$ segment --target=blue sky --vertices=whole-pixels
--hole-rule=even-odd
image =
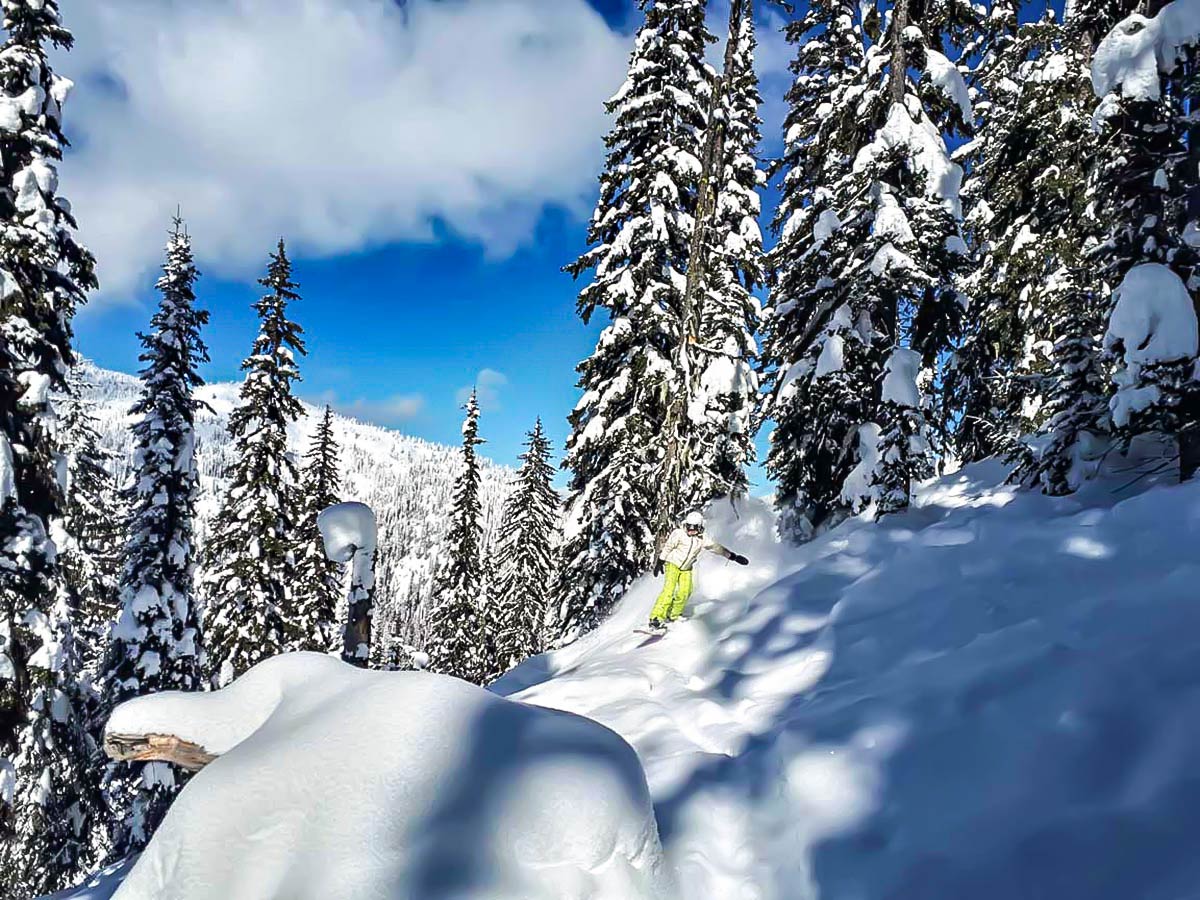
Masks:
[[[188,4],[143,0],[111,0],[105,11],[75,6],[78,48],[58,65],[79,84],[66,120],[76,147],[63,171],[64,191],[75,203],[84,237],[101,259],[102,292],[76,321],[80,350],[107,368],[136,371],[136,331],[148,321],[154,273],[171,211],[180,203],[204,274],[197,293],[211,313],[209,380],[234,380],[257,327],[251,307],[272,241],[281,234],[289,241],[303,300],[293,309],[310,345],[300,392],[307,399],[438,442],[458,442],[463,390],[480,384],[489,456],[514,463],[525,432],[539,414],[559,449],[567,433],[565,418],[576,401],[574,366],[591,351],[602,322],[586,328],[574,315],[576,285],[560,268],[582,251],[602,156],[603,102],[621,83],[637,14],[630,0],[409,0],[402,14],[385,0],[201,0]],[[775,34],[763,34],[768,93],[781,94],[786,52]],[[778,101],[766,113],[771,137],[777,129]]]

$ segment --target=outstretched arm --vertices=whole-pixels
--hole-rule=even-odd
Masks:
[[[741,565],[747,565],[749,561],[747,558],[728,549],[711,538],[707,538],[705,548],[711,552],[724,557]]]

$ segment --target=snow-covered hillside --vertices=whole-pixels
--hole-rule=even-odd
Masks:
[[[377,592],[377,622],[384,640],[391,634],[408,641],[417,635],[431,588],[431,573],[447,530],[454,480],[461,466],[461,451],[335,414],[334,427],[339,447],[344,499],[366,502],[377,512],[380,532]],[[198,462],[202,488],[198,533],[203,540],[224,491],[224,473],[233,460],[233,446],[227,431],[228,415],[237,403],[239,384],[217,383],[204,386],[197,394],[210,408],[197,416]],[[137,377],[101,369],[84,360],[81,375],[88,386],[85,396],[94,406],[104,446],[114,451],[118,474],[124,484],[132,457],[131,408],[141,387]],[[513,470],[484,461],[481,466],[481,494],[486,535],[490,540],[509,492]],[[320,411],[306,404],[309,416],[293,429],[292,447],[297,456],[306,448]]]
[[[1096,482],[1071,499],[1053,499],[1004,487],[1001,467],[982,464],[926,487],[913,511],[873,524],[854,520],[800,549],[781,547],[772,540],[772,519],[761,505],[722,519],[715,536],[753,558],[748,571],[712,558],[699,567],[696,613],[656,644],[630,630],[646,616],[657,585],[642,582],[612,621],[575,646],[525,664],[494,687],[505,695],[594,717],[631,741],[646,767],[669,862],[678,869],[682,897],[775,900],[910,898],[1180,900],[1200,896],[1200,774],[1200,485],[1121,488],[1131,476]]]
[[[1128,485],[1129,474],[1098,480],[1073,498],[1054,499],[1004,486],[1001,467],[984,463],[924,487],[913,511],[874,524],[852,520],[800,549],[776,543],[770,511],[755,501],[734,515],[727,504],[712,510],[714,536],[753,559],[747,569],[710,557],[698,568],[694,614],[656,642],[632,630],[647,616],[657,584],[640,582],[605,625],[571,647],[528,661],[492,687],[498,694],[591,717],[623,736],[638,752],[648,778],[667,864],[679,884],[661,900],[875,900],[893,898],[1184,900],[1198,895],[1200,817],[1200,485]],[[627,900],[598,893],[591,900]]]

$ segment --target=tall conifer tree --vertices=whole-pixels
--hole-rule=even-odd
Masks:
[[[53,432],[52,389],[63,389],[71,355],[71,319],[96,283],[92,256],[75,238],[69,203],[58,195],[57,166],[67,142],[62,130],[62,108],[72,84],[55,73],[47,55],[52,48],[69,49],[74,39],[62,23],[57,0],[0,0],[6,38],[0,52],[0,224],[0,472],[0,894],[29,897],[61,886],[85,865],[93,816],[87,790],[89,751],[71,606],[49,528],[61,514],[60,458]]]
[[[570,418],[572,431],[563,465],[571,471],[563,569],[556,593],[560,599],[559,619],[568,638],[592,626],[652,560],[663,468],[674,433],[666,426],[669,410],[678,409],[692,377],[679,369],[680,348],[688,335],[683,306],[712,76],[703,58],[712,37],[705,27],[703,0],[642,0],[646,19],[636,38],[627,81],[607,105],[615,123],[606,140],[609,153],[588,238],[592,248],[568,269],[575,275],[594,274],[579,296],[578,312],[586,323],[599,311],[610,319],[593,354],[578,366],[583,397]]]
[[[286,650],[295,610],[294,597],[296,579],[294,551],[298,543],[300,519],[296,495],[296,467],[288,451],[288,429],[304,412],[293,392],[293,383],[300,378],[296,357],[305,354],[301,328],[288,318],[288,305],[299,298],[282,238],[260,284],[268,290],[255,305],[261,325],[250,356],[242,364],[246,376],[240,390],[239,404],[230,416],[229,430],[235,441],[237,457],[229,473],[229,486],[206,551],[205,595],[207,600],[208,658],[211,681],[222,686],[260,661]]]
[[[195,562],[194,525],[198,489],[195,418],[201,404],[193,398],[195,389],[203,384],[197,368],[209,359],[200,331],[208,321],[208,312],[195,307],[194,283],[198,275],[193,259],[190,239],[178,218],[167,245],[163,273],[157,284],[161,297],[148,332],[139,335],[143,349],[142,394],[133,408],[135,445],[132,483],[128,491],[129,519],[118,596],[120,610],[107,653],[103,681],[109,708],[133,697],[164,690],[196,691],[201,688],[202,641],[194,585]],[[114,855],[118,857],[145,847],[181,785],[169,767],[160,763],[112,763],[106,775]]]
[[[966,246],[958,230],[960,168],[949,159],[943,133],[969,128],[971,105],[961,75],[939,48],[958,37],[963,11],[958,5],[930,3],[910,10],[908,0],[894,3],[885,22],[873,8],[833,0],[811,4],[808,13],[788,30],[799,47],[786,130],[783,195],[777,220],[781,238],[771,257],[775,283],[764,348],[768,415],[777,423],[766,465],[779,484],[777,498],[783,533],[801,538],[851,512],[873,505],[882,513],[905,507],[912,480],[927,472],[934,430],[928,420],[930,373],[958,333],[961,305],[953,282],[966,263]],[[899,371],[923,382],[900,389],[895,380]],[[910,349],[920,358],[922,372],[907,364]]]
[[[1093,84],[1100,99],[1094,118],[1099,131],[1100,151],[1088,194],[1108,232],[1090,254],[1112,289],[1105,342],[1114,366],[1113,382],[1116,389],[1111,405],[1113,424],[1125,445],[1142,434],[1166,435],[1178,442],[1181,477],[1188,478],[1200,465],[1200,382],[1197,378],[1197,341],[1194,332],[1181,342],[1179,333],[1195,331],[1200,239],[1184,240],[1189,220],[1195,230],[1197,181],[1194,125],[1190,116],[1198,95],[1194,67],[1197,48],[1182,35],[1170,38],[1185,45],[1158,48],[1158,71],[1148,78],[1143,68],[1093,66]],[[1139,53],[1149,18],[1136,11],[1118,23],[1100,45],[1132,44]],[[1179,314],[1168,320],[1145,322],[1165,315],[1163,306],[1169,298],[1176,298]],[[1176,3],[1153,3],[1142,8],[1146,14],[1166,15]],[[1155,334],[1163,328],[1175,334]],[[1134,70],[1134,78],[1121,77]]]
[[[86,667],[94,674],[102,658],[108,627],[116,619],[117,593],[124,540],[124,513],[115,479],[106,466],[111,455],[102,449],[95,416],[82,395],[86,388],[80,366],[73,366],[69,380],[68,389],[59,402],[59,426],[66,463],[67,482],[65,492],[60,544],[60,558],[76,611],[77,628]]]
[[[321,511],[341,501],[338,449],[333,429],[332,412],[327,405],[305,458],[300,484],[300,542],[297,549],[295,613],[291,620],[292,631],[288,644],[291,649],[329,653],[338,650],[342,639],[336,612],[342,594],[340,568],[326,556],[316,519]]]
[[[755,457],[753,440],[759,388],[756,366],[758,348],[755,336],[762,310],[752,290],[763,282],[763,241],[758,219],[761,212],[760,189],[766,178],[756,159],[762,131],[758,111],[761,101],[754,64],[757,45],[753,4],[748,0],[739,0],[732,8],[725,64],[718,94],[719,112],[715,119],[724,126],[720,160],[713,165],[718,183],[711,219],[701,227],[706,257],[696,364],[699,371],[695,395],[689,402],[688,418],[693,418],[693,443],[682,505],[691,510],[724,495],[743,496],[748,489],[746,467]]]
[[[539,419],[529,434],[515,488],[506,505],[496,547],[498,576],[489,610],[490,630],[495,634],[497,675],[526,658],[543,651],[547,636],[561,500],[553,487],[554,470],[550,461],[550,446]]]
[[[1078,442],[1104,430],[1103,403],[1071,404],[1072,385],[1083,370],[1096,372],[1095,339],[1102,329],[1095,300],[1098,282],[1083,258],[1084,247],[1098,231],[1085,201],[1084,187],[1096,144],[1091,125],[1092,101],[1087,69],[1092,44],[1074,23],[1063,24],[1049,11],[1039,20],[1017,26],[1017,9],[998,7],[988,19],[993,45],[978,71],[982,125],[967,154],[972,171],[964,188],[969,232],[980,263],[963,282],[969,301],[964,339],[947,369],[947,416],[956,422],[955,451],[966,462],[1005,452],[1020,461],[1018,478],[1038,482],[1055,493],[1065,490]],[[1021,442],[1021,436],[1035,429],[1054,433],[1052,441]]]
[[[465,406],[467,415],[463,424],[463,465],[455,490],[450,529],[446,539],[448,558],[436,576],[433,608],[429,625],[429,638],[426,650],[433,671],[457,676],[478,684],[484,683],[494,670],[490,635],[486,634],[486,618],[484,588],[483,537],[479,466],[475,448],[483,443],[478,430],[480,411],[476,392],[473,391]]]

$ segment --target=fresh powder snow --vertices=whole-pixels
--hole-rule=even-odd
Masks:
[[[630,631],[644,619],[659,585],[650,578],[636,584],[609,622],[573,646],[524,663],[493,687],[511,697],[591,716],[625,736],[639,752],[647,771],[669,866],[677,872],[679,898],[943,898],[1086,897],[1090,900],[1179,900],[1200,884],[1200,859],[1193,846],[1200,819],[1195,763],[1200,742],[1200,661],[1196,641],[1200,484],[1127,488],[1128,475],[1110,473],[1070,498],[1050,498],[1008,486],[1003,466],[985,462],[919,488],[911,512],[881,520],[853,519],[798,548],[776,543],[774,515],[760,501],[712,507],[708,525],[715,538],[752,558],[747,569],[712,558],[699,563],[691,615],[655,644]]]
[[[699,562],[691,613],[655,644],[637,633],[660,585],[642,578],[599,629],[565,648],[527,661],[492,686],[497,695],[589,717],[618,733],[636,750],[649,783],[669,883],[643,889],[595,887],[596,872],[650,873],[657,850],[638,768],[622,741],[580,719],[544,720],[531,706],[509,706],[468,685],[423,674],[361,672],[327,658],[279,657],[217,694],[137,701],[117,713],[120,727],[179,730],[228,752],[193,779],[118,898],[436,897],[437,878],[461,864],[458,899],[493,900],[514,896],[473,878],[536,878],[527,896],[600,900],[726,898],[793,900],[820,897],[1004,900],[1035,894],[1103,900],[1180,900],[1200,882],[1200,862],[1191,843],[1200,826],[1195,760],[1200,743],[1200,660],[1196,648],[1200,484],[1172,486],[1110,470],[1068,498],[1052,498],[1009,486],[1004,466],[985,462],[919,487],[911,511],[875,522],[854,518],[798,548],[777,542],[774,515],[763,501],[715,504],[707,516],[713,537],[752,558],[745,569],[712,557]],[[575,889],[553,881],[568,868],[526,869],[529,859],[588,859]],[[205,878],[213,893],[161,893],[158,879]],[[390,854],[416,823],[428,824],[408,864]],[[107,900],[119,872],[74,895],[71,900]],[[364,872],[386,873],[387,890],[352,890]],[[532,786],[566,786],[565,799]]]
[[[220,691],[202,694],[166,693],[135,699],[115,710],[107,731],[122,734],[175,734],[220,755],[185,787],[152,841],[113,896],[114,900],[330,900],[451,900],[560,900],[604,897],[649,900],[669,895],[655,821],[643,769],[630,745],[610,730],[588,719],[506,699],[457,679],[428,673],[363,671],[321,654],[297,653],[266,660]]]

